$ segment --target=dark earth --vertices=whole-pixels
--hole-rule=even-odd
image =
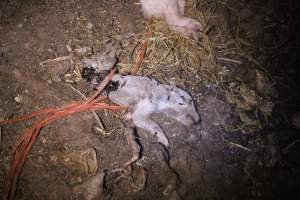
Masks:
[[[194,93],[187,83],[184,89],[190,92],[196,101],[196,106],[201,118],[201,123],[190,127],[186,127],[159,114],[152,116],[164,129],[170,140],[171,146],[169,164],[165,159],[159,147],[153,143],[151,135],[140,129],[135,130],[137,140],[142,146],[142,158],[129,169],[129,176],[125,171],[122,176],[113,170],[119,168],[130,159],[134,153],[123,124],[121,115],[102,111],[96,111],[105,125],[105,133],[97,130],[98,123],[91,112],[78,113],[43,128],[26,162],[18,179],[15,199],[89,199],[81,194],[75,194],[74,187],[83,183],[83,188],[93,188],[90,184],[84,185],[92,177],[98,173],[106,173],[106,177],[100,187],[94,190],[101,190],[95,199],[241,199],[300,199],[300,71],[300,42],[299,35],[300,7],[297,0],[278,1],[274,0],[261,1],[257,0],[200,0],[194,2],[196,12],[208,11],[226,21],[229,34],[235,35],[239,31],[248,32],[247,40],[252,49],[234,58],[241,61],[242,65],[232,71],[232,76],[249,83],[254,80],[246,70],[260,68],[253,64],[258,62],[273,83],[272,88],[278,93],[272,100],[275,106],[271,115],[261,127],[249,132],[239,128],[229,129],[224,125],[239,123],[235,108],[218,89],[212,89],[200,81]],[[7,119],[43,108],[64,105],[75,100],[81,100],[82,96],[71,87],[75,88],[87,96],[93,92],[91,86],[83,80],[76,83],[69,83],[63,78],[66,73],[73,70],[74,66],[67,60],[51,63],[45,66],[39,65],[43,61],[69,55],[68,44],[74,48],[85,47],[99,48],[101,41],[108,36],[116,36],[123,44],[124,51],[120,59],[120,63],[126,63],[127,54],[146,31],[145,26],[146,20],[143,16],[137,0],[60,0],[1,0],[0,5],[0,119]],[[26,127],[32,126],[33,120],[10,125],[2,126],[0,134],[0,196],[4,197],[6,176],[8,172],[14,148]],[[89,157],[82,161],[78,161],[78,156],[87,153]],[[210,23],[218,26],[213,16]],[[92,168],[88,163],[96,160]],[[248,59],[250,54],[255,63]],[[201,93],[201,101],[196,97]],[[165,81],[170,75],[165,74]]]

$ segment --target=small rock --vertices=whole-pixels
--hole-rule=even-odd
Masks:
[[[30,49],[32,45],[30,42],[28,42],[24,44],[24,46],[26,49]]]
[[[42,156],[38,156],[37,161],[39,163],[44,163],[44,160]]]
[[[17,28],[22,28],[23,26],[22,22],[21,24],[19,24],[18,23]]]
[[[87,27],[88,30],[91,30],[94,26],[92,23],[88,22],[86,27]]]
[[[22,102],[22,97],[19,93],[16,97],[14,97],[15,102],[20,103]]]
[[[50,79],[48,79],[47,82],[48,84],[52,84],[52,80]]]
[[[68,52],[72,52],[72,48],[70,44],[69,44],[65,46],[67,47],[66,48]]]

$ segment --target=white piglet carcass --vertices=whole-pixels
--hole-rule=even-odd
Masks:
[[[198,122],[200,117],[196,110],[191,96],[183,90],[175,86],[171,85],[162,84],[150,77],[129,75],[125,76],[120,75],[116,75],[112,78],[114,82],[118,82],[118,89],[109,93],[108,96],[112,102],[129,107],[129,111],[125,118],[131,119],[134,125],[148,131],[152,134],[157,137],[158,142],[169,148],[169,140],[159,125],[150,118],[153,113],[163,113],[183,124],[189,126]]]
[[[203,27],[199,22],[191,18],[185,17],[184,18],[185,0],[140,0],[144,16],[147,18],[152,18],[150,17],[159,18],[165,18],[170,27],[174,30],[181,33],[186,36],[198,41],[202,35]]]

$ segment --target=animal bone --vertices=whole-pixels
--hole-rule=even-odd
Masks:
[[[163,144],[164,146],[169,147],[169,140],[159,125],[150,118],[153,113],[163,113],[172,118],[187,126],[191,125],[198,122],[200,117],[196,110],[191,96],[183,90],[175,86],[171,85],[162,84],[150,77],[128,75],[124,76],[118,74],[113,77],[113,82],[118,82],[118,86],[116,91],[112,91],[107,95],[112,102],[129,107],[129,112],[126,116],[127,119],[131,119],[134,125],[148,131],[152,134],[157,137],[159,143]]]
[[[150,17],[159,18],[165,18],[170,27],[174,30],[181,33],[186,36],[191,38],[197,41],[199,40],[202,34],[203,28],[201,24],[197,21],[193,19],[186,17],[184,17],[185,1],[186,0],[140,0],[144,16],[147,18],[152,18]]]

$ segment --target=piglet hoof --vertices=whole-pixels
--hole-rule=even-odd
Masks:
[[[187,34],[190,37],[196,41],[199,41],[202,36],[203,30],[203,28],[201,24],[197,21],[193,19],[190,19],[191,23],[188,24],[186,28]]]
[[[185,18],[184,21],[183,26],[181,27],[174,27],[175,31],[176,29],[184,35],[198,42],[201,38],[204,30],[202,25],[197,21],[193,19],[189,18]]]

